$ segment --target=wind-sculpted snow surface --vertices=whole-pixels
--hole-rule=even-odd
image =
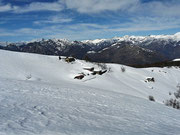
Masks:
[[[85,67],[90,67],[94,66],[96,70],[100,67],[93,63],[88,63],[78,60],[72,64],[59,61],[57,57],[21,53],[17,53],[5,51],[0,51],[0,135],[111,135],[179,135],[180,123],[179,111],[168,107],[162,104],[162,101],[168,98],[168,91],[176,91],[176,83],[180,80],[179,69],[173,68],[169,69],[165,68],[137,69],[126,67],[126,71],[122,73],[120,69],[121,65],[115,65],[109,64],[108,66],[112,71],[100,76],[96,76],[93,80],[91,75],[86,77],[82,80],[74,80],[73,77],[80,72],[89,72],[82,69]],[[145,82],[146,77],[154,77],[156,82]],[[153,95],[157,102],[152,102],[148,100],[148,95]]]

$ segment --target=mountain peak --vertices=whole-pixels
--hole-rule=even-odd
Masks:
[[[180,41],[180,32],[179,32],[174,35],[176,39],[176,40]]]
[[[177,34],[173,34],[176,36],[180,36],[180,32],[175,33]]]

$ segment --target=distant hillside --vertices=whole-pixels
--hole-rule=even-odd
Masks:
[[[79,59],[87,59],[93,61],[124,64],[127,65],[142,65],[171,60],[176,58],[180,58],[180,33],[176,33],[175,35],[162,35],[152,36],[154,35],[146,36],[130,36],[118,37],[110,39],[101,39],[81,41],[69,41],[65,39],[51,39],[45,40],[45,39],[34,41],[29,42],[9,43],[0,43],[0,49],[23,52],[35,53],[49,55],[56,55],[71,56],[75,57]]]
[[[180,61],[161,61],[163,62],[158,62],[150,64],[146,64],[142,65],[144,64],[140,65],[130,65],[130,66],[138,68],[142,68],[155,67],[180,67]]]

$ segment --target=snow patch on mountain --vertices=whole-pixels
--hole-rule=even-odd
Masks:
[[[84,40],[81,42],[86,43],[90,43],[97,44],[101,42],[107,41],[109,39],[96,39],[94,40]]]
[[[176,59],[172,60],[174,61],[180,61],[180,58]]]
[[[7,46],[8,43],[6,42],[0,42],[0,46]]]
[[[122,37],[115,37],[111,39],[103,39],[89,40],[83,41],[81,42],[87,43],[91,43],[97,45],[98,45],[104,42],[114,43],[123,42],[123,41],[126,42],[131,42],[129,43],[137,45],[140,44],[144,42],[148,42],[148,44],[149,44],[155,40],[164,41],[168,42],[171,41],[179,42],[180,40],[180,33],[177,33],[173,35],[157,35],[141,36],[131,36],[127,35]]]

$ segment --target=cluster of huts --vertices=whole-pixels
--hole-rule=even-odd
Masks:
[[[73,57],[67,57],[63,59],[68,63],[76,61],[75,60],[75,58]],[[62,59],[59,55],[59,60],[61,60]]]
[[[100,70],[96,71],[94,68],[94,67],[90,68],[84,68],[82,69],[87,70],[91,73],[86,75],[89,75],[91,74],[92,75],[101,75],[107,72],[107,70],[102,71],[104,70]],[[84,73],[82,73],[79,75],[74,77],[74,79],[82,79],[86,76]]]
[[[145,81],[146,82],[155,82],[155,81],[154,77],[147,77]]]
[[[84,68],[82,69],[87,70],[91,73],[90,74],[86,74],[89,75],[91,74],[92,75],[102,75],[108,71],[106,70],[95,70],[95,68],[93,67],[91,68]],[[75,61],[75,58],[74,57],[70,57],[62,58],[59,56],[59,60],[65,59],[64,60],[65,62],[70,63]],[[75,76],[74,79],[80,79],[80,80],[84,78],[84,77],[87,75],[83,73],[80,73],[80,75]]]

